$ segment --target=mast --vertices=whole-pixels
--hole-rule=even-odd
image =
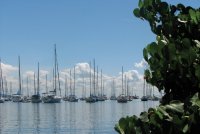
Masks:
[[[54,80],[54,84],[55,88],[54,87],[55,94],[56,96],[56,90],[57,86],[56,81],[57,77],[56,68],[57,64],[56,66],[57,59],[56,56],[57,56],[56,51],[56,45],[55,43],[54,54],[55,54],[54,57],[55,55],[54,59],[55,57],[54,61],[55,59],[54,63],[55,61],[54,66],[54,78],[55,76]]]
[[[122,95],[123,93],[123,89],[124,91],[123,86],[123,65],[122,68]]]
[[[67,95],[67,88],[68,90],[67,81],[67,76],[65,74],[65,98]]]
[[[125,85],[124,92],[125,96],[127,96],[127,79],[125,74],[125,83],[124,87]]]
[[[22,91],[20,90],[22,90],[21,79],[21,74],[20,70],[21,72],[20,65],[20,56],[18,56],[19,68],[19,92],[20,96]]]
[[[56,59],[57,65],[56,63],[57,67],[57,74],[58,82],[58,86],[60,94],[61,97],[61,93],[60,82],[59,71],[58,66],[58,62],[56,57]],[[57,58],[57,55],[56,56]]]
[[[35,80],[35,72],[34,74],[34,93],[36,96],[36,86],[35,83],[36,85]]]
[[[40,73],[39,75],[39,61],[38,63],[38,72],[37,85],[37,95],[39,95],[40,84],[39,81],[40,83],[39,77]]]
[[[72,95],[72,85],[71,87],[72,83],[71,74],[71,70],[70,68],[70,95]]]
[[[46,76],[46,93],[48,93],[47,80],[47,73]]]
[[[83,83],[82,92],[82,98],[86,97],[85,96],[84,92],[85,94],[84,89],[85,91],[85,85],[84,74],[82,78],[83,79]]]
[[[127,79],[127,96],[130,96],[129,91],[129,79]]]
[[[115,96],[115,90],[114,92],[115,88],[115,81],[113,77],[112,87],[112,91],[111,96]]]
[[[10,82],[10,95],[12,95],[12,82]]]
[[[54,78],[55,80],[54,69],[53,67],[53,80],[52,78],[53,90],[55,94],[55,83],[54,85],[55,81]]]
[[[74,86],[73,95],[75,95],[75,65],[74,68]]]
[[[95,82],[95,58],[94,61],[94,78],[93,82],[94,86],[94,96],[96,96],[96,92],[95,85],[96,87]]]
[[[21,85],[21,94],[23,94],[24,90],[23,92],[24,88],[23,90],[24,86],[23,88],[24,84],[23,86],[24,83],[22,78]]]
[[[102,81],[102,68],[101,70],[101,97],[103,92]]]
[[[28,74],[27,77],[27,94],[29,98],[29,94],[28,83]]]
[[[99,95],[98,87],[99,89],[98,85],[99,87],[98,82],[98,65],[97,68],[97,77],[96,75],[97,79],[96,90],[96,91]]]
[[[90,98],[91,96],[91,60],[90,62]]]
[[[4,81],[5,85],[5,94],[4,94],[6,98],[8,96],[8,92],[7,81],[6,76],[4,76],[4,79],[5,83]]]

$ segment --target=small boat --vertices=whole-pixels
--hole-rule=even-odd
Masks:
[[[85,99],[86,103],[95,103],[96,101],[96,100],[93,96],[89,96],[91,97],[88,97]]]
[[[69,101],[68,90],[67,77],[65,74],[65,95],[62,99],[65,101]]]
[[[117,100],[117,97],[116,96],[112,96],[111,95],[110,100]]]
[[[40,83],[39,76],[40,78],[39,69],[39,62],[38,65],[38,71],[37,84],[37,94],[36,92],[35,79],[35,73],[34,76],[34,90],[35,94],[31,96],[31,102],[34,103],[38,103],[42,102],[41,97],[39,92],[40,88],[40,84],[38,83]]]
[[[23,100],[23,98],[21,94],[13,94],[12,97],[12,101],[15,102],[22,102]]]
[[[141,101],[148,101],[148,97],[146,95],[146,83],[145,79],[147,78],[144,77],[143,92],[143,95],[141,99]]]
[[[78,98],[74,95],[70,95],[69,98],[69,100],[67,101],[72,102],[78,102]]]
[[[121,95],[117,97],[117,102],[120,103],[127,103],[127,101],[128,101],[126,96],[123,94],[121,94]]]
[[[148,97],[146,96],[142,96],[141,101],[148,101]]]
[[[113,79],[111,90],[111,95],[110,100],[117,100],[117,98],[115,94],[115,80]]]
[[[81,96],[80,100],[83,101],[86,99],[86,90],[85,85],[84,74],[83,77],[83,83],[82,87],[83,85],[82,90],[82,98]]]
[[[76,84],[75,79],[76,81],[75,76],[75,65],[74,68],[74,84],[73,91],[72,91],[70,96],[69,94],[69,100],[67,101],[72,102],[78,102],[78,99],[75,94]],[[70,78],[71,76],[71,70],[70,72]],[[71,77],[70,80],[71,81]],[[71,84],[71,82],[69,83]],[[71,86],[69,87],[71,88]],[[73,89],[69,89],[71,90]]]
[[[126,94],[123,94],[124,89],[123,86],[123,66],[122,69],[122,94],[117,97],[117,102],[120,103],[127,103],[127,101],[128,101],[126,96],[124,95]]]
[[[17,93],[18,94],[13,94],[12,97],[12,101],[15,102],[22,102],[23,101],[23,97],[21,93],[21,86],[22,88],[21,83],[21,78],[20,65],[20,56],[18,57],[19,65],[19,89]]]
[[[0,103],[4,103],[5,99],[4,101],[4,98],[0,97]]]
[[[53,93],[51,95],[50,93],[45,95],[42,97],[42,101],[45,103],[60,103],[62,98],[60,96],[56,96],[54,91],[49,91]]]
[[[92,96],[92,90],[91,92],[92,84],[91,86],[92,81],[92,77],[91,68],[91,61],[90,64],[90,96],[85,99],[86,103],[95,103],[97,101],[96,98],[96,96],[95,98],[93,94]],[[95,81],[94,84],[95,85]],[[95,69],[94,68],[94,70],[95,70]],[[96,86],[94,86],[94,87],[95,87]]]

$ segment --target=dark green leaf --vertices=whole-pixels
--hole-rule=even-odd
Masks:
[[[136,17],[140,17],[140,11],[137,7],[136,10],[135,8],[133,12]]]

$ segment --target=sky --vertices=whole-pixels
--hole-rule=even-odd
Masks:
[[[37,69],[37,63],[40,62],[40,68],[44,74],[50,74],[53,67],[54,57],[54,44],[58,45],[57,46],[58,60],[60,72],[64,74],[71,68],[71,69],[76,65],[78,69],[88,71],[88,63],[94,59],[99,68],[103,70],[104,76],[108,79],[115,77],[120,79],[120,74],[122,66],[124,67],[124,71],[129,75],[133,85],[137,85],[138,90],[142,89],[142,76],[145,64],[143,58],[142,52],[144,47],[149,43],[155,41],[155,36],[151,31],[148,23],[137,18],[132,13],[138,4],[138,0],[55,0],[0,0],[0,56],[2,61],[3,71],[4,75],[8,77],[8,81],[17,81],[18,56],[21,56],[21,69],[25,80],[26,75],[32,75]],[[195,0],[191,1],[187,0],[183,0],[182,3],[195,7],[200,6],[200,0]],[[181,2],[180,0],[167,1],[174,4]],[[134,80],[139,83],[135,84]],[[107,86],[110,85],[108,81]]]

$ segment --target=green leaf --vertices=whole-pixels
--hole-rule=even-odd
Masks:
[[[160,12],[161,14],[165,14],[169,11],[168,4],[165,2],[161,2],[160,5]]]
[[[187,48],[191,47],[191,42],[189,38],[184,38],[182,41],[184,47]]]
[[[190,9],[189,12],[190,16],[192,20],[195,24],[199,24],[198,23],[196,15],[196,12],[192,9]]]
[[[183,103],[182,103],[179,101],[171,101],[169,105],[166,105],[166,110],[173,111],[171,112],[183,113],[184,111],[183,107]]]
[[[139,8],[143,7],[144,4],[142,0],[139,0],[138,7],[139,5]]]
[[[119,124],[116,124],[115,126],[115,130],[121,134],[125,134],[124,130],[121,128]]]
[[[136,10],[135,8],[133,12],[135,16],[139,18],[140,16],[140,11],[137,7]]]
[[[200,109],[200,103],[199,94],[197,92],[191,99],[192,106],[198,106]]]
[[[148,53],[146,48],[144,48],[143,51],[143,55],[144,59],[148,62]]]
[[[121,118],[119,121],[120,130],[121,128],[123,131],[126,130],[126,129],[128,122],[125,118]]]
[[[140,116],[141,121],[144,122],[148,122],[149,121],[148,117],[148,113],[146,112],[142,112]]]
[[[189,128],[188,124],[186,124],[183,129],[183,133],[187,133],[189,129]]]

